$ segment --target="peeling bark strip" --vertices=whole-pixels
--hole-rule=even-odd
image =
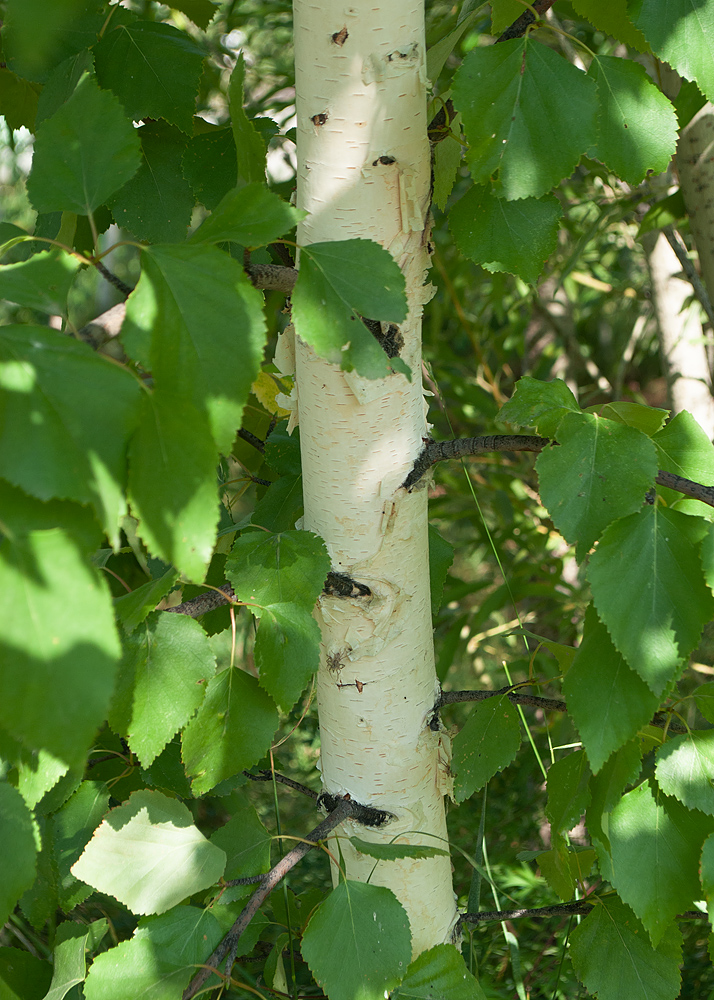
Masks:
[[[410,384],[401,374],[372,382],[327,363],[301,342],[295,343],[297,399],[303,469],[304,527],[324,538],[334,570],[369,588],[370,598],[354,601],[328,591],[321,596],[316,612],[323,639],[323,657],[317,681],[323,787],[327,795],[345,795],[395,816],[384,830],[347,821],[343,830],[383,843],[400,834],[408,843],[424,844],[424,836],[446,837],[443,796],[450,782],[441,733],[427,727],[437,694],[429,595],[426,490],[409,494],[399,488],[420,452],[427,432],[423,391],[416,377]],[[423,0],[294,0],[297,121],[297,205],[309,214],[298,226],[297,245],[357,238],[372,239],[387,248],[404,272],[410,313],[398,329],[404,344],[397,351],[413,373],[421,370],[420,316],[431,291],[426,285],[430,172]],[[392,889],[409,914],[414,954],[449,940],[457,919],[448,857],[377,865],[341,839],[347,878],[374,882]],[[344,681],[336,681],[335,654],[346,649],[339,662]]]

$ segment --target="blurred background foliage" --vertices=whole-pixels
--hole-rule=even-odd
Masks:
[[[618,398],[666,406],[666,378],[662,368],[645,254],[636,234],[646,209],[671,189],[672,177],[652,177],[633,190],[593,161],[585,161],[557,192],[565,213],[559,243],[536,286],[507,274],[488,272],[461,257],[452,244],[444,213],[434,209],[432,282],[436,291],[424,314],[424,379],[431,393],[430,419],[435,438],[464,437],[500,431],[496,414],[521,375],[565,379],[585,406]],[[438,468],[431,491],[431,520],[456,551],[434,624],[438,671],[446,689],[496,688],[535,676],[543,681],[542,692],[557,694],[558,662],[546,649],[514,633],[520,624],[536,635],[570,646],[578,643],[588,593],[571,553],[540,504],[532,457],[492,455]],[[226,86],[238,49],[245,55],[247,114],[274,121],[268,163],[272,186],[288,199],[294,186],[292,17],[290,0],[231,0],[220,5],[202,40],[211,53],[196,113],[218,125],[228,120]],[[549,847],[543,768],[578,737],[562,715],[524,710],[534,748],[525,739],[515,763],[489,782],[484,819],[486,858],[494,885],[481,887],[482,907],[537,906],[558,902],[532,860],[519,860],[520,853]],[[489,997],[575,998],[582,993],[565,958],[569,917],[483,924],[465,937],[464,948]],[[208,833],[227,820],[233,796],[248,795],[271,832],[304,833],[315,824],[312,800],[239,777],[224,793],[193,803],[197,820]],[[255,957],[241,963],[247,983],[287,923],[296,928],[309,910],[310,890],[326,888],[330,876],[325,856],[313,851],[291,876],[289,887],[274,894]],[[35,220],[24,189],[33,143],[27,129],[13,129],[0,125],[0,222],[33,231]],[[314,703],[305,703],[283,722],[284,743],[273,752],[275,769],[318,790],[319,737]],[[241,520],[265,490],[249,477],[267,475],[261,455],[240,440],[222,475],[233,522]],[[466,907],[473,870],[464,854],[475,857],[483,799],[480,794],[449,813],[458,904]],[[714,996],[704,921],[684,925],[686,962],[682,998]],[[121,298],[93,269],[86,269],[71,294],[71,316],[77,328]],[[108,756],[91,775],[111,782],[118,800],[140,785],[136,763],[108,731],[98,749]],[[569,3],[557,0],[557,24],[599,53],[614,54],[617,43],[579,18]],[[448,58],[434,90],[445,99],[462,55],[490,34],[489,8],[484,11]],[[460,5],[441,0],[427,1],[427,42],[434,44],[455,26]],[[186,15],[151,0],[124,3],[142,14],[196,32]],[[47,955],[46,941],[16,916],[3,941]],[[123,246],[112,253],[110,268],[131,286],[138,278],[137,249]],[[131,931],[130,916],[106,897],[86,918],[110,914],[114,936],[120,939]],[[219,659],[230,659],[233,642],[226,608],[215,614],[213,644]],[[276,338],[287,322],[282,296],[268,293],[269,361]],[[132,584],[136,562],[131,548],[106,558],[106,569]],[[237,618],[237,654],[250,671],[253,635],[248,614]],[[2,302],[0,323],[47,321],[43,315]],[[264,437],[271,417],[253,396],[246,427]],[[714,642],[704,641],[693,664],[698,674],[714,674]],[[446,726],[461,726],[469,708],[458,704],[443,711]],[[545,31],[541,40],[574,56],[571,41]],[[459,199],[468,185],[466,166],[461,167],[449,202]],[[104,248],[124,235],[114,227],[102,239]],[[298,982],[309,983],[309,976],[296,957]],[[572,843],[586,843],[584,829],[575,828]],[[651,59],[641,57],[649,72],[657,74]],[[167,750],[161,766],[176,766]],[[113,576],[116,595],[125,592]]]

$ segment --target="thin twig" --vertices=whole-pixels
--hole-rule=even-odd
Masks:
[[[682,266],[684,273],[692,287],[696,297],[704,310],[711,325],[714,326],[714,310],[705,287],[699,276],[693,263],[689,257],[678,231],[677,233],[671,225],[663,227],[662,231]]]
[[[504,695],[514,704],[535,707],[550,711],[567,712],[566,702],[559,699],[550,698],[533,695],[514,690],[512,686],[507,686],[496,690],[482,690],[442,691],[439,701],[435,708],[439,709],[445,705],[475,701],[481,701]],[[670,713],[661,710],[654,715],[648,724],[660,728],[665,728],[672,732],[681,733],[686,732],[686,727],[673,718]]]
[[[293,789],[316,800],[318,799],[318,793],[294,780],[276,772],[272,772],[268,770],[264,770],[257,774],[253,774],[244,769],[243,775],[252,781],[263,782],[272,781],[273,779],[277,782]]]
[[[238,431],[238,436],[251,445],[257,450],[263,454],[265,451],[265,441],[259,438],[251,432],[241,427]]]
[[[106,280],[112,284],[127,297],[133,290],[132,286],[128,285],[114,274],[99,260],[93,260],[93,264]]]
[[[528,27],[535,22],[536,18],[531,10],[527,10],[502,33],[496,41],[500,42],[520,37],[524,35]],[[556,0],[534,0],[533,7],[538,14],[543,14],[547,12]]]
[[[226,957],[226,971],[229,976],[236,954],[239,940],[262,904],[287,873],[315,846],[352,814],[354,806],[350,799],[342,799],[329,816],[310,832],[307,837],[284,856],[262,879],[260,887],[253,894],[234,924],[183,993],[182,1000],[192,1000]]]
[[[517,919],[525,917],[537,918],[543,917],[579,915],[588,915],[596,904],[591,904],[584,900],[574,901],[574,902],[534,908],[521,908],[509,910],[491,911],[485,911],[463,914],[460,918],[462,922],[478,923],[496,920],[500,921]],[[675,919],[708,919],[707,913],[696,910],[689,910],[677,915]]]
[[[591,912],[593,905],[582,900],[574,902],[534,908],[520,908],[508,910],[486,911],[475,913],[466,913],[461,916],[461,921],[473,924],[496,920],[500,921],[517,919],[525,917],[536,917],[568,916],[575,914],[585,915]]]

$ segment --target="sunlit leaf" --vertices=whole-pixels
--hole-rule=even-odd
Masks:
[[[226,854],[207,840],[194,824],[190,811],[185,805],[156,791],[137,791],[126,802],[110,811],[80,858],[72,867],[73,874],[100,891],[115,896],[136,914],[163,913],[189,896],[217,882],[225,870]]]

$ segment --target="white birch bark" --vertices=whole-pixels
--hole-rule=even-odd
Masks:
[[[300,340],[295,345],[296,383],[304,481],[305,527],[325,539],[334,569],[370,587],[372,597],[322,597],[316,613],[323,633],[323,661],[317,678],[324,789],[391,812],[396,818],[380,831],[347,822],[342,835],[445,847],[444,793],[449,787],[448,738],[427,725],[438,691],[434,665],[428,570],[427,497],[425,489],[408,494],[399,488],[428,434],[421,380],[420,328],[422,308],[430,293],[425,288],[431,159],[427,137],[423,0],[294,0],[298,142],[298,206],[310,212],[298,231],[298,244],[366,237],[385,245],[405,273],[410,316],[400,329],[406,343],[400,354],[414,373],[411,384],[402,374],[370,382],[324,361]],[[340,839],[348,877],[389,887],[404,905],[410,918],[414,954],[451,938],[456,916],[449,858],[376,863]]]
[[[646,245],[664,371],[667,379],[669,405],[675,414],[685,409],[693,415],[710,439],[714,437],[714,399],[712,395],[699,304],[692,300],[692,286],[677,275],[681,274],[681,265],[664,235],[660,233],[652,243],[650,250]]]

